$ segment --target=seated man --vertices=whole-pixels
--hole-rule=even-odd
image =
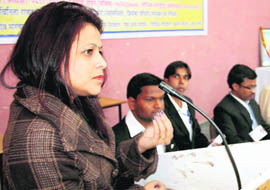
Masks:
[[[227,82],[230,88],[231,88],[231,92],[223,98],[221,102],[215,107],[214,112],[214,120],[217,125],[226,136],[226,139],[229,144],[235,143],[252,142],[253,140],[249,133],[255,129],[260,124],[265,130],[266,135],[263,139],[269,139],[270,126],[266,124],[261,115],[259,106],[254,99],[256,84],[256,78],[257,76],[254,70],[244,65],[236,64],[238,65],[233,66],[228,75]]]
[[[195,117],[195,110],[185,102],[177,98],[173,97],[168,94],[166,94],[164,98],[165,106],[165,112],[172,124],[174,129],[174,135],[173,139],[179,149],[182,150],[197,148],[205,147],[209,145],[209,141],[201,131],[199,124]],[[191,72],[189,66],[185,63],[181,61],[175,61],[168,65],[165,70],[164,77],[164,81],[169,85],[176,89],[179,93],[183,95],[186,90],[188,86],[189,81],[191,77]],[[192,102],[190,98],[186,97],[191,102]]]
[[[122,141],[129,139],[144,131],[148,126],[152,126],[155,115],[163,115],[162,117],[167,118],[163,111],[164,109],[164,102],[163,100],[164,96],[164,92],[157,86],[161,83],[161,79],[149,73],[142,73],[136,75],[129,81],[127,89],[127,93],[128,105],[130,109],[125,117],[117,124],[112,128],[115,134],[116,144],[117,145]],[[166,146],[160,144],[157,148],[158,153],[161,153],[178,150],[176,146],[172,143]]]

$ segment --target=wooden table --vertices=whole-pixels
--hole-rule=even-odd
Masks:
[[[99,97],[99,102],[102,108],[108,108],[116,106],[118,106],[119,120],[120,122],[122,118],[122,115],[121,104],[126,103],[126,100],[117,99],[106,97]]]
[[[3,152],[3,136],[5,135],[1,134],[0,135],[0,154],[4,153]]]

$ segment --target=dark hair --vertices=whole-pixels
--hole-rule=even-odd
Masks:
[[[235,64],[231,69],[228,75],[227,82],[230,88],[232,89],[232,84],[235,83],[240,85],[244,80],[246,78],[252,80],[256,79],[257,75],[255,71],[248,67],[248,66],[240,64]]]
[[[4,76],[9,67],[20,80],[16,88],[19,88],[25,85],[29,85],[39,89],[39,96],[41,105],[46,109],[48,109],[44,102],[41,100],[40,92],[45,91],[59,98],[64,103],[71,108],[72,100],[71,101],[72,91],[68,87],[66,81],[68,74],[69,55],[72,44],[76,36],[84,25],[86,23],[92,23],[102,34],[102,21],[95,10],[76,3],[61,1],[47,4],[47,5],[31,13],[23,27],[9,60],[2,71],[0,78],[2,85],[8,88],[15,88],[9,86],[5,81]],[[99,105],[96,97],[75,97],[74,101],[75,107],[81,114],[90,125],[99,131],[99,135],[107,137],[107,133],[105,128],[104,117],[102,110]],[[60,69],[62,63],[64,63],[64,78],[61,76]]]
[[[137,98],[138,94],[142,93],[141,92],[141,88],[145,86],[155,85],[159,85],[162,80],[158,77],[152,74],[148,73],[140,73],[131,78],[128,84],[127,89],[127,98],[132,97],[135,99]]]
[[[191,79],[191,71],[188,65],[189,64],[184,63],[186,62],[180,61],[175,61],[171,63],[166,67],[164,74],[164,78],[169,79],[170,76],[175,74],[176,70],[176,69],[181,68],[185,68],[187,71],[188,75],[188,79]]]

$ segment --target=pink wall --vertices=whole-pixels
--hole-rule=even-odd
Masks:
[[[151,72],[161,77],[166,66],[171,62],[175,60],[183,60],[189,64],[193,74],[187,94],[192,98],[195,104],[212,117],[212,111],[214,107],[223,96],[229,92],[226,82],[227,73],[233,65],[239,63],[248,65],[254,69],[259,66],[259,27],[261,26],[270,28],[270,0],[253,1],[239,0],[230,0],[222,1],[208,0],[208,36],[182,36],[175,37],[123,39],[107,40],[103,41],[105,55],[108,62],[108,70],[109,78],[103,90],[101,95],[116,98],[125,99],[126,87],[129,80],[132,76],[140,72]],[[6,128],[8,113],[8,106],[12,98],[12,92],[4,89],[0,86],[0,92],[1,96],[0,103],[0,133],[4,132]],[[110,125],[115,125],[118,121],[118,111],[116,107],[105,109],[105,114]],[[5,64],[12,47],[12,45],[0,45],[0,69]],[[123,105],[123,115],[127,113],[128,108],[126,104]],[[206,120],[197,114],[199,121],[204,121]]]

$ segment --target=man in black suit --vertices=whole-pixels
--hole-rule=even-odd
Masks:
[[[226,136],[226,139],[229,144],[237,143],[250,142],[255,141],[250,137],[250,132],[254,130],[257,126],[261,125],[264,130],[266,136],[262,139],[269,139],[270,126],[266,124],[261,115],[260,110],[258,105],[254,99],[256,84],[256,75],[255,71],[244,65],[238,64],[233,66],[228,75],[227,82],[231,90],[231,92],[223,98],[221,102],[215,107],[214,112],[214,120],[217,125]]]
[[[128,105],[130,109],[125,117],[117,124],[112,128],[115,134],[116,145],[123,141],[131,138],[144,131],[146,127],[152,126],[155,119],[155,117],[161,117],[168,120],[167,116],[163,113],[164,107],[164,92],[158,86],[162,80],[159,78],[149,73],[141,73],[136,75],[129,81],[127,89],[127,99]],[[170,145],[158,145],[157,148],[158,153],[162,153],[167,152],[179,150],[172,141]]]
[[[112,128],[114,132],[115,136],[116,146],[123,141],[130,139],[144,131],[148,127],[153,125],[156,117],[161,117],[162,120],[170,122],[169,120],[163,111],[164,109],[164,92],[157,86],[161,83],[161,79],[149,73],[140,73],[131,78],[128,84],[127,89],[127,102],[130,109],[125,117],[117,124]],[[175,144],[172,143],[168,145],[157,145],[157,152],[158,154],[166,152],[178,150]],[[127,189],[130,185],[134,183],[135,178],[126,178],[120,181],[116,189],[120,190],[123,189]]]
[[[164,98],[165,106],[165,112],[172,124],[174,129],[174,135],[173,139],[179,149],[182,150],[205,147],[209,145],[209,142],[205,135],[201,133],[201,130],[197,120],[195,117],[195,110],[190,106],[186,103],[179,99],[169,95],[170,94],[166,94]],[[175,61],[168,65],[164,73],[164,81],[171,86],[176,89],[179,93],[183,95],[186,90],[188,86],[189,81],[191,78],[191,72],[189,66],[185,63],[181,61]],[[192,102],[190,98],[186,97],[186,98]]]

